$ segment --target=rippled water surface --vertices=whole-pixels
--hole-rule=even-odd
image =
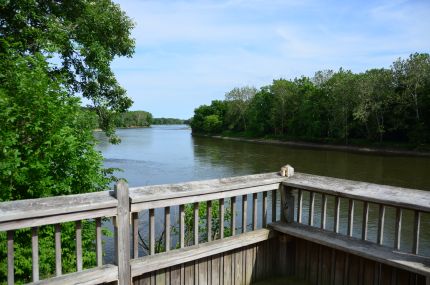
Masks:
[[[124,169],[117,176],[126,178],[131,186],[137,186],[180,182],[277,171],[288,162],[299,172],[336,177],[425,190],[430,190],[430,158],[353,153],[329,150],[319,150],[273,145],[258,144],[199,137],[192,137],[190,129],[183,125],[170,125],[139,129],[121,129],[117,131],[123,142],[118,145],[108,144],[102,133],[95,133],[100,142],[98,149],[104,154],[106,167],[114,167]],[[421,228],[420,253],[430,255],[430,217],[423,214]],[[388,207],[386,215],[385,242],[388,246],[391,242],[394,229],[394,210]],[[378,208],[371,206],[369,220],[369,239],[376,239]],[[361,206],[358,202],[356,208],[354,235],[360,236]],[[412,230],[412,213],[405,213],[403,233],[406,237]],[[346,231],[346,216],[341,214],[341,231]],[[318,211],[319,201],[316,196],[315,223],[319,223]],[[405,238],[402,242],[402,247],[408,249],[411,245],[410,240]],[[307,217],[307,205],[305,196],[304,205],[304,221]],[[331,227],[332,214],[329,210],[327,226]],[[341,205],[342,212],[348,211],[346,200]],[[142,228],[147,227],[146,218],[142,216]],[[107,252],[111,250],[108,243]],[[329,199],[329,208],[332,203]]]

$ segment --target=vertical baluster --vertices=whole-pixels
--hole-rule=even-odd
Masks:
[[[308,222],[310,226],[313,226],[314,220],[314,206],[315,194],[314,192],[310,192],[309,203],[309,213]]]
[[[253,193],[253,214],[252,218],[253,230],[255,230],[257,229],[258,219],[257,214],[258,210],[257,206],[258,202],[258,195],[257,193]]]
[[[83,267],[82,254],[82,223],[81,221],[77,221],[75,222],[76,234],[76,257],[77,267],[77,271],[82,271]]]
[[[302,221],[302,208],[303,194],[301,189],[299,189],[298,192],[298,201],[297,218],[297,223],[301,223]]]
[[[224,199],[219,199],[219,215],[220,223],[219,221],[220,227],[220,239],[223,239],[224,237],[224,218],[225,214],[224,203],[225,202]]]
[[[13,285],[14,283],[14,231],[8,231],[7,234],[7,273],[8,271],[7,280],[7,284],[9,285]]]
[[[102,266],[103,264],[102,242],[102,219],[100,218],[96,218],[96,252],[97,266]]]
[[[39,254],[38,235],[38,227],[33,227],[32,230],[32,272],[33,282],[35,282],[39,280]]]
[[[351,237],[352,237],[353,233],[353,226],[354,214],[355,202],[353,199],[349,199],[348,216],[348,224],[347,235]]]
[[[262,227],[265,228],[266,228],[267,224],[267,191],[264,191],[262,195]]]
[[[150,255],[154,255],[155,253],[155,210],[153,209],[149,209],[149,237],[150,251]]]
[[[242,231],[244,234],[247,230],[247,195],[243,195],[242,198]]]
[[[335,233],[339,233],[339,225],[340,207],[340,197],[336,196],[335,199],[334,217],[334,231]]]
[[[231,224],[230,222],[231,230],[231,235],[233,236],[235,235],[236,225],[236,197],[231,197],[231,202],[230,200],[231,206]]]
[[[377,243],[381,245],[383,244],[384,227],[385,213],[385,206],[382,204],[380,204],[379,207],[379,215],[378,226],[378,230]]]
[[[276,196],[277,190],[272,190],[272,222],[275,222],[276,220]]]
[[[132,233],[133,243],[133,258],[138,258],[139,252],[139,217],[137,211],[136,213],[132,213],[132,227],[133,235]]]
[[[421,212],[420,212],[416,210],[414,212],[414,222],[413,241],[413,247],[412,251],[414,254],[418,254],[419,248],[419,244],[420,228]]]
[[[321,209],[321,219],[320,228],[324,230],[326,226],[326,220],[327,202],[327,198],[326,194],[322,194]]]
[[[194,204],[194,231],[194,243],[196,246],[199,242],[199,204],[200,203],[196,202]]]
[[[207,201],[207,237],[209,243],[212,239],[212,203],[211,201]]]
[[[165,245],[166,251],[170,251],[170,215],[170,207],[168,206],[169,207],[165,207],[165,241]]]
[[[400,249],[401,239],[401,238],[402,218],[403,214],[402,208],[398,208],[400,207],[396,208],[396,215],[395,230],[394,249],[398,250]]]
[[[364,201],[363,207],[363,211],[362,228],[362,240],[367,240],[368,224],[368,219],[369,207],[369,203],[366,201]]]
[[[55,256],[56,272],[56,276],[58,276],[62,275],[62,258],[61,239],[61,225],[59,224],[55,224]]]
[[[184,248],[185,244],[185,220],[184,205],[180,205],[179,208],[180,230],[180,248]]]

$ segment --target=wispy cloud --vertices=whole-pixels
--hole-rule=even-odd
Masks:
[[[116,59],[113,67],[120,81],[134,100],[134,109],[143,109],[153,112],[155,116],[175,116],[185,118],[190,117],[194,108],[201,104],[222,98],[227,91],[236,86],[251,85],[258,87],[270,83],[272,79],[280,77],[290,78],[302,75],[310,76],[319,69],[336,69],[342,66],[357,72],[369,68],[387,66],[398,57],[403,57],[413,52],[430,52],[430,39],[427,34],[430,27],[430,1],[347,1],[333,0],[329,1],[303,0],[282,1],[278,0],[192,0],[188,1],[162,0],[120,0],[120,6],[138,23],[133,33],[138,47],[133,59]]]

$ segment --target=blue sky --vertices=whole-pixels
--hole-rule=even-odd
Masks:
[[[136,52],[133,58],[121,58],[114,61],[112,67],[119,81],[134,101],[133,110],[147,110],[157,117],[190,118],[198,105],[210,103],[213,99],[223,99],[226,92],[233,88],[248,85],[259,87],[270,84],[276,78],[293,78],[303,75],[312,77],[316,70],[346,68],[358,73],[370,68],[388,67],[398,57],[405,57],[414,52],[430,52],[430,0],[414,1],[369,1],[263,0],[190,0],[186,1],[166,0],[117,0],[121,7],[137,24],[132,36],[136,39]]]

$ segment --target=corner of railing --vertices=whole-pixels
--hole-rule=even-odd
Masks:
[[[291,188],[286,186],[281,183],[279,187],[280,194],[281,200],[281,221],[284,222],[290,223],[294,222],[294,197],[292,193],[292,189]],[[282,166],[280,171],[280,175],[286,178],[291,177],[294,175],[294,169],[291,165],[287,164],[288,165]]]

